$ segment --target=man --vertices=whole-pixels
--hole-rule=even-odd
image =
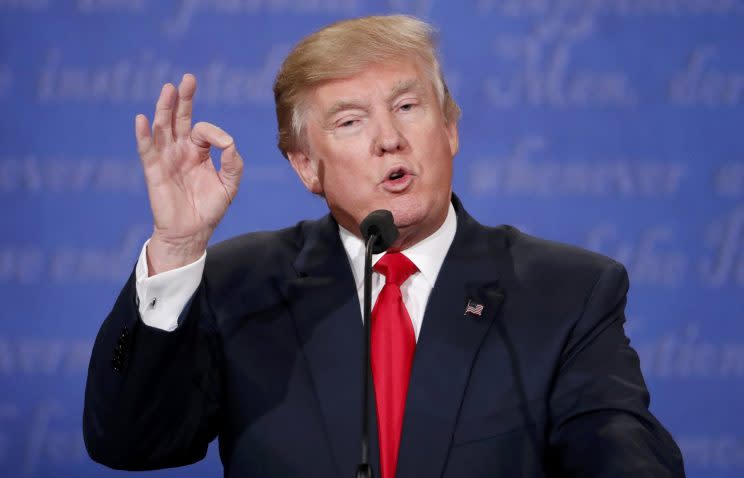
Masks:
[[[360,302],[364,262],[359,224],[372,210],[390,209],[401,235],[386,254],[375,256],[372,326],[373,395],[371,461],[377,477],[684,476],[680,453],[670,436],[648,411],[648,396],[636,356],[623,332],[627,276],[623,267],[608,258],[575,248],[533,238],[509,227],[485,228],[469,216],[451,191],[453,159],[458,149],[458,110],[442,78],[429,25],[407,16],[364,17],[334,24],[304,39],[286,58],[275,84],[280,148],[308,190],[325,198],[331,214],[284,230],[243,235],[206,250],[208,240],[237,191],[243,163],[230,136],[206,122],[190,127],[195,78],[186,74],[178,88],[165,84],[158,101],[151,131],[144,115],[136,118],[136,135],[154,218],[154,230],[132,275],[98,334],[91,359],[84,416],[85,443],[93,459],[115,468],[138,470],[184,465],[203,458],[209,442],[218,435],[225,476],[353,476],[359,459],[362,399]],[[223,149],[220,170],[216,171],[208,155],[210,145]]]

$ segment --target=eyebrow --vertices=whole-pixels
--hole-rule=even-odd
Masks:
[[[421,89],[421,85],[420,81],[416,78],[412,78],[410,79],[398,82],[387,97],[387,101],[390,102],[400,95],[407,92],[419,90]]]
[[[347,109],[369,109],[369,104],[365,102],[356,100],[347,100],[343,99],[334,103],[327,111],[324,115],[325,122],[327,121],[336,114]],[[421,82],[415,78],[412,79],[400,81],[393,87],[386,99],[388,103],[393,101],[399,95],[412,91],[421,90]]]
[[[354,100],[340,100],[335,102],[324,115],[324,119],[327,121],[336,114],[341,111],[349,109],[368,109],[369,106],[368,103]]]

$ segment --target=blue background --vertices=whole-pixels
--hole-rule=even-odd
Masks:
[[[193,71],[199,80],[194,119],[215,122],[234,136],[247,164],[240,193],[216,233],[214,242],[245,231],[280,227],[325,213],[325,204],[305,191],[275,146],[276,128],[271,90],[274,75],[287,50],[303,36],[338,18],[396,11],[419,15],[440,28],[443,63],[450,87],[463,110],[460,152],[456,159],[455,189],[470,212],[484,224],[513,224],[531,233],[595,249],[625,263],[631,275],[627,331],[641,356],[654,411],[681,444],[689,477],[738,477],[744,475],[744,63],[744,0],[470,0],[449,3],[442,0],[176,0],[0,0],[0,301],[0,477],[124,476],[91,462],[82,446],[81,415],[87,364],[94,335],[126,279],[152,224],[133,133],[134,116],[141,112],[151,115],[161,84]],[[146,476],[220,476],[222,471],[213,445],[207,460],[189,468],[154,472]]]

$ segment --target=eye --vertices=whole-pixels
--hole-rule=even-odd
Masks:
[[[413,109],[415,105],[412,103],[403,103],[405,104],[401,105],[399,109],[405,112],[409,111]]]
[[[345,128],[353,126],[355,123],[356,125],[357,120],[353,119],[349,119],[338,123],[338,125],[337,126],[341,128]]]

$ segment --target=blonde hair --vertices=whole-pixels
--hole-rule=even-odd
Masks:
[[[278,125],[278,146],[284,156],[290,151],[300,148],[304,125],[304,101],[307,93],[315,86],[325,81],[351,77],[370,65],[387,61],[412,59],[419,62],[430,77],[446,120],[450,122],[457,122],[460,116],[460,109],[452,97],[445,83],[436,51],[436,36],[432,26],[414,17],[403,15],[371,16],[341,21],[330,25],[306,37],[296,45],[284,61],[276,78],[273,87]]]

